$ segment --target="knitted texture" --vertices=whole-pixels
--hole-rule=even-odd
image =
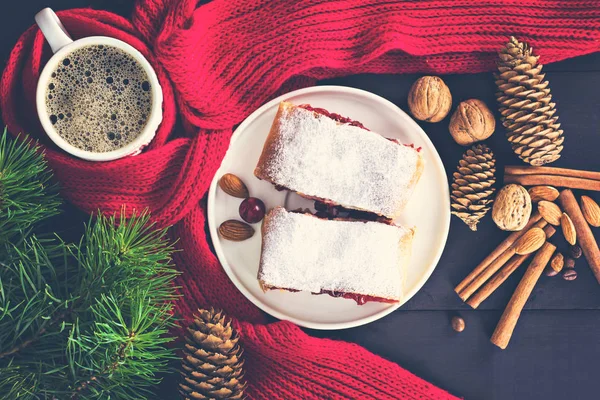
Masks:
[[[299,2],[284,0],[217,0],[208,2],[193,0],[138,0],[131,21],[107,12],[84,9],[59,12],[59,17],[74,38],[95,35],[113,36],[131,44],[146,56],[155,69],[164,92],[163,121],[154,140],[142,154],[107,163],[91,163],[69,157],[52,146],[46,147],[47,157],[68,201],[85,211],[117,212],[124,203],[129,210],[149,208],[159,226],[174,225],[171,233],[183,251],[176,254],[177,267],[184,272],[179,282],[185,300],[178,302],[179,312],[188,319],[198,307],[213,306],[222,308],[240,321],[240,332],[246,351],[249,385],[250,398],[451,398],[448,394],[358,346],[342,342],[309,337],[296,326],[285,322],[263,325],[266,317],[234,288],[211,251],[205,231],[205,204],[202,200],[228,146],[233,126],[270,98],[293,89],[311,85],[320,79],[359,73],[468,73],[494,70],[496,53],[511,34],[532,44],[547,63],[600,50],[600,8],[596,1],[500,1],[464,0],[385,2],[378,0],[310,0]],[[11,54],[0,83],[0,105],[3,119],[13,133],[26,132],[49,145],[35,114],[35,90],[38,77],[51,52],[39,30],[33,26],[20,37]]]

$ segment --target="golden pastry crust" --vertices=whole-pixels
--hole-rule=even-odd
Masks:
[[[294,105],[288,102],[281,102],[267,138],[264,145],[260,158],[254,171],[254,175],[258,178],[269,182],[275,185],[278,183],[273,182],[272,178],[268,172],[267,164],[276,152],[275,150],[276,144],[280,129],[280,123],[282,118],[282,114],[288,109],[293,109]]]

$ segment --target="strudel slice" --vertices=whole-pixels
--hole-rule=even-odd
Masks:
[[[385,138],[366,129],[361,124],[335,114],[329,114],[324,110],[282,102],[273,123],[254,173],[259,178],[270,182],[279,187],[294,191],[305,197],[350,209],[365,211],[392,219],[398,216],[410,198],[423,170],[424,161],[419,149]]]
[[[288,211],[278,206],[265,216],[262,227],[262,250],[258,275],[259,282],[263,290],[280,289],[294,292],[307,291],[317,294],[325,293],[334,296],[354,299],[359,304],[371,301],[394,303],[402,300],[404,273],[410,261],[414,230],[386,223],[354,220],[322,219],[310,214]]]

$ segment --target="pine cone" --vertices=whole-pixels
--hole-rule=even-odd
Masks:
[[[527,43],[520,42],[513,37],[499,53],[498,68],[500,74],[495,74],[496,84],[499,90],[496,95],[503,124],[507,131],[507,137],[512,146],[514,152],[524,161],[535,166],[540,166],[557,160],[563,148],[563,131],[557,121],[559,117],[554,115],[556,111],[551,95],[548,81],[544,80],[545,76],[542,72],[542,64],[537,63],[539,56],[535,56]]]
[[[179,390],[182,397],[187,400],[204,399],[242,399],[246,385],[243,381],[243,362],[241,358],[243,351],[238,343],[239,337],[237,333],[231,326],[231,321],[228,321],[221,311],[217,312],[211,308],[210,310],[199,309],[191,326],[187,329],[189,334],[185,338],[185,346],[181,372],[183,379]]]
[[[476,226],[479,221],[487,212],[490,208],[493,201],[493,194],[495,190],[493,186],[495,182],[495,160],[492,151],[484,144],[477,144],[463,154],[462,160],[459,161],[458,171],[453,174],[454,180],[451,186],[451,203],[452,213],[460,218],[468,225],[471,230],[476,231]]]

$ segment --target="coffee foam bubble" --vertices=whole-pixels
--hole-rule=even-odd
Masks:
[[[46,110],[52,124],[60,136],[72,145],[81,149],[94,152],[106,152],[119,149],[132,142],[143,130],[151,113],[152,103],[152,90],[148,76],[141,66],[133,57],[116,47],[104,45],[92,45],[77,49],[61,60],[51,75],[46,92]]]

